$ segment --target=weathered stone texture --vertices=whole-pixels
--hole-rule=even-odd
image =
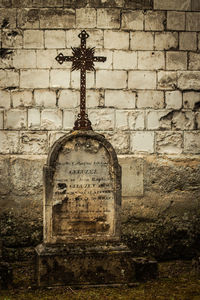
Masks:
[[[193,110],[194,109],[198,109],[200,105],[200,94],[199,92],[195,92],[191,91],[192,92],[184,92],[183,95],[183,104],[184,108],[188,108]]]
[[[10,108],[10,92],[8,91],[0,90],[0,107],[3,108],[7,109]]]
[[[200,31],[200,12],[190,12],[186,13],[186,30],[189,31]]]
[[[153,132],[149,132],[145,131],[143,132],[139,132],[131,133],[130,138],[130,144],[131,152],[133,153],[142,152],[153,153],[154,151],[154,134]]]
[[[154,0],[154,9],[169,10],[181,10],[186,11],[191,9],[191,0],[179,0],[175,1],[171,0],[166,1],[164,0]]]
[[[17,10],[17,25],[19,28],[30,29],[38,29],[39,27],[39,10],[37,9],[33,9],[23,8],[25,9],[21,9]]]
[[[154,37],[153,33],[149,32],[144,32],[140,31],[142,32],[131,32],[130,35],[130,46],[131,50],[153,50],[154,41]]]
[[[149,51],[139,51],[138,54],[138,69],[145,70],[155,70],[164,69],[165,63],[164,52],[158,51],[151,52]]]
[[[9,87],[13,87],[14,88],[19,86],[19,72],[15,70],[11,70],[7,69],[4,70],[0,69],[0,87],[5,88]]]
[[[169,11],[167,13],[167,29],[170,30],[180,31],[183,30],[184,32],[185,28],[185,12]]]
[[[66,88],[70,87],[70,71],[68,70],[57,70],[55,69],[50,71],[50,87],[57,88],[57,87],[62,88]]]
[[[32,91],[26,90],[13,90],[11,93],[12,104],[14,108],[21,107],[31,107],[33,104],[33,96]]]
[[[25,30],[24,33],[24,48],[32,48],[37,49],[44,48],[44,36],[43,31],[37,30]]]
[[[119,49],[128,50],[129,46],[129,34],[128,32],[124,32],[112,31],[108,30],[110,31],[104,31],[104,47],[108,49]]]
[[[57,130],[62,129],[62,111],[60,110],[46,109],[41,112],[41,127],[42,129],[51,130]]]
[[[96,73],[96,87],[99,88],[121,89],[126,88],[127,84],[127,73],[124,71],[118,71],[102,70],[98,70]],[[112,81],[110,81],[110,78],[112,78]]]
[[[134,89],[156,89],[156,73],[153,71],[130,71],[128,75],[128,87]]]
[[[43,107],[48,108],[55,108],[56,106],[56,92],[52,90],[36,89],[35,88],[34,93],[35,106]]]
[[[165,132],[159,131],[157,132],[156,133],[156,150],[158,153],[175,154],[175,153],[178,154],[182,153],[183,149],[183,134],[178,132],[167,131]]]
[[[138,92],[137,103],[137,108],[151,108],[155,109],[164,108],[164,93],[161,91],[140,91]]]
[[[169,70],[187,70],[187,54],[186,52],[174,51],[172,52],[167,52],[166,55],[166,69]]]
[[[47,132],[36,132],[32,131],[34,132],[22,132],[20,137],[21,141],[21,150],[23,154],[45,154],[47,153],[48,145]]]
[[[200,53],[192,53],[192,51],[189,55],[189,70],[200,70]]]
[[[136,96],[134,92],[130,91],[120,91],[110,90],[106,90],[105,93],[105,106],[111,107],[124,108],[135,108]]]
[[[114,110],[110,108],[102,108],[98,110],[90,109],[89,112],[89,118],[91,121],[93,125],[93,129],[96,130],[113,130],[114,128]]]
[[[76,10],[76,27],[79,28],[95,28],[96,26],[96,10],[93,8],[81,8]]]
[[[187,71],[183,72],[178,72],[178,86],[181,90],[185,90],[189,89],[198,90],[200,89],[200,73],[197,71]]]
[[[125,11],[123,12],[122,13],[122,26],[121,24],[122,29],[137,30],[143,30],[144,16],[143,11]]]
[[[42,9],[40,13],[40,28],[64,28],[62,29],[69,28],[74,28],[75,26],[75,10],[71,9],[65,9],[61,8],[63,9]]]
[[[165,12],[147,11],[145,14],[145,30],[150,31],[163,31],[164,29],[164,24],[166,20],[166,17]]]
[[[179,39],[179,49],[182,50],[196,50],[197,48],[197,34],[194,32],[180,32]]]
[[[165,93],[165,97],[166,107],[168,109],[176,109],[178,110],[182,108],[182,93],[179,91],[168,91]]]
[[[49,86],[49,71],[47,70],[32,69],[28,69],[26,70],[22,70],[20,73],[20,88],[48,88]]]
[[[13,109],[6,111],[5,116],[5,128],[8,129],[26,129],[27,127],[27,114],[25,110]]]
[[[155,34],[155,49],[158,50],[169,50],[176,49],[178,46],[178,33],[174,32],[160,32]]]
[[[97,28],[114,29],[119,29],[120,27],[120,10],[118,9],[97,9]]]
[[[159,71],[158,74],[158,89],[167,90],[174,90],[176,88],[177,84],[177,76],[176,72],[163,71]]]
[[[28,109],[28,128],[32,130],[33,129],[40,129],[40,111],[39,109],[31,108],[33,109]]]
[[[7,132],[9,131],[0,131],[0,153],[4,154],[8,154],[19,153],[19,132],[13,131]]]
[[[192,131],[194,132],[185,132],[184,135],[184,152],[189,153],[195,154],[199,154],[200,152],[200,133],[198,132]]]
[[[44,41],[45,48],[57,48],[55,49],[61,48],[65,48],[65,31],[63,30],[45,30],[45,36],[44,34],[45,43]]]

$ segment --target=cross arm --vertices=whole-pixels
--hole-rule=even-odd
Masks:
[[[105,62],[106,61],[106,57],[100,56],[94,56],[93,59],[94,62]]]
[[[55,59],[59,62],[57,63],[63,64],[63,62],[68,61],[73,61],[73,56],[65,56],[61,53],[59,53]]]

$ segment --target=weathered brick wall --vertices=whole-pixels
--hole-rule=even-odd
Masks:
[[[94,130],[104,133],[114,146],[119,156],[123,172],[123,198],[124,214],[122,218],[124,223],[123,234],[134,247],[144,248],[144,241],[155,236],[162,236],[163,228],[167,228],[163,240],[169,249],[166,239],[171,240],[171,232],[178,232],[174,239],[184,247],[194,245],[198,235],[195,231],[198,223],[200,166],[198,154],[200,153],[200,2],[196,0],[81,0],[77,1],[71,0],[0,0],[1,47],[0,54],[0,186],[1,202],[7,214],[14,214],[17,206],[17,214],[24,214],[24,228],[27,223],[37,232],[34,224],[40,220],[39,227],[41,229],[42,183],[42,167],[50,147],[56,139],[72,129],[79,107],[79,71],[70,72],[71,63],[58,64],[55,59],[56,55],[61,52],[71,56],[71,47],[79,46],[80,40],[77,36],[81,29],[86,29],[91,37],[86,41],[89,47],[96,47],[96,54],[108,57],[106,63],[95,63],[96,71],[87,73],[87,101],[88,113],[93,125]],[[10,248],[21,245],[21,235],[14,244],[7,238],[9,230],[4,227],[5,246]],[[30,246],[39,235],[39,232],[22,243],[23,247]],[[180,231],[186,232],[187,236],[182,244],[177,236]],[[157,255],[163,256],[159,248]],[[29,210],[35,216],[31,219]],[[152,246],[152,240],[145,243]],[[165,225],[173,223],[170,228]],[[165,220],[161,225],[160,218]]]

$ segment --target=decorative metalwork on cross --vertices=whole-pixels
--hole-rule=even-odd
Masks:
[[[81,40],[81,46],[78,48],[72,47],[72,52],[73,56],[64,56],[61,52],[56,58],[56,60],[61,64],[66,61],[71,61],[72,63],[72,71],[76,70],[80,70],[80,112],[76,121],[75,122],[74,126],[74,130],[92,130],[92,128],[90,120],[89,121],[88,116],[86,113],[86,71],[93,71],[95,70],[94,66],[94,62],[104,62],[106,61],[106,57],[100,56],[94,56],[95,48],[96,47],[90,48],[86,48],[86,40],[89,36],[89,34],[84,30],[82,30],[80,34],[78,36]]]

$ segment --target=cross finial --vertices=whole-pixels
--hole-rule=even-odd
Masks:
[[[56,60],[61,64],[65,61],[72,61],[72,71],[76,70],[80,70],[81,71],[80,88],[80,112],[76,121],[75,120],[74,130],[92,130],[92,128],[90,120],[89,121],[88,116],[86,113],[86,71],[93,71],[95,70],[94,66],[94,62],[104,62],[106,61],[106,57],[100,56],[94,56],[95,48],[86,48],[86,40],[89,36],[89,34],[84,30],[82,30],[80,34],[78,36],[81,40],[81,46],[79,47],[72,47],[72,52],[73,56],[64,56],[61,52],[56,58]]]

